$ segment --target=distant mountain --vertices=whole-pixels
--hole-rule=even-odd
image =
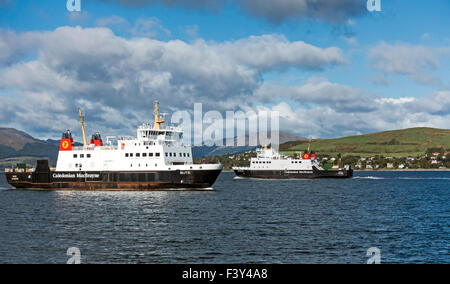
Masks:
[[[57,144],[53,141],[45,141],[37,139],[24,132],[9,128],[0,128],[0,168],[9,167],[19,162],[25,162],[32,166],[37,159],[49,159],[51,165],[56,164],[59,146],[59,140]]]
[[[40,140],[34,138],[28,134],[24,132],[17,130],[13,128],[6,128],[0,127],[0,146],[8,147],[13,149],[15,150],[19,150],[23,148],[26,144],[31,144],[41,142]]]
[[[443,149],[450,152],[450,130],[420,127],[400,130],[387,131],[362,135],[331,139],[318,139],[312,140],[311,149],[323,154],[336,155],[340,153],[343,155],[364,156],[374,155],[395,156],[416,156],[424,153],[429,149]],[[308,146],[308,140],[301,140],[297,141],[291,141],[280,145],[280,150],[284,152],[304,151]]]
[[[37,159],[48,159],[51,165],[55,166],[59,149],[60,140],[39,140],[24,132],[11,128],[0,128],[0,168],[9,167],[19,162],[24,162],[30,165],[34,165]],[[75,143],[76,145],[80,145],[79,143]]]

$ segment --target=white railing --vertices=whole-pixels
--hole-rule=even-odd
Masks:
[[[129,140],[133,140],[136,138],[129,136],[126,136],[118,138],[119,141]]]
[[[5,173],[23,173],[28,172],[30,173],[35,171],[35,169],[33,168],[30,169],[26,168],[28,169],[18,168],[5,168]]]
[[[93,147],[87,146],[88,147],[81,146],[77,146],[79,147],[73,147],[73,149],[71,150],[78,151],[92,151],[96,149],[96,148],[100,148],[102,150],[116,150],[119,148],[116,146],[97,146]]]

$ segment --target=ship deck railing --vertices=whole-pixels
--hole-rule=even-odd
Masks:
[[[23,168],[5,168],[5,173],[31,173],[35,171],[35,169],[33,168],[29,168],[31,169],[27,168],[25,169]]]
[[[122,136],[124,137],[120,137],[116,140],[120,141],[135,140],[136,138],[129,136]]]
[[[118,146],[85,146],[87,147],[81,146],[76,146],[78,147],[73,147],[72,150],[79,151],[92,151],[99,148],[102,150],[118,150]]]

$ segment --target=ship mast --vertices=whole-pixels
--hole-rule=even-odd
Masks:
[[[83,116],[81,108],[79,108],[79,114],[81,123],[83,138],[83,142],[85,147],[88,146],[86,133],[84,123],[84,116]]]
[[[159,112],[158,107],[159,104],[158,101],[155,101],[154,104],[154,120],[155,118],[153,129],[158,130],[162,129],[161,128],[161,124],[164,123],[165,123],[165,118],[159,116]]]

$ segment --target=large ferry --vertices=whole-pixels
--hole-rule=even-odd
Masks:
[[[353,175],[353,171],[351,167],[347,165],[342,168],[326,170],[319,165],[316,154],[311,152],[309,149],[302,154],[300,158],[294,158],[285,156],[280,154],[272,148],[265,146],[263,148],[257,149],[257,158],[251,158],[250,167],[233,167],[234,172],[238,177],[251,178],[274,179],[293,179],[334,178],[351,178]]]
[[[183,134],[182,129],[177,127],[163,127],[166,119],[158,114],[158,102],[154,103],[154,125],[144,123],[137,128],[137,137],[108,137],[105,144],[99,133],[95,133],[88,144],[84,123],[84,118],[80,108],[79,112],[83,136],[83,146],[76,147],[70,130],[63,133],[60,145],[56,169],[50,169],[48,160],[38,160],[36,168],[32,169],[21,168],[9,169],[5,171],[8,183],[17,188],[56,190],[152,190],[175,189],[202,189],[211,187],[223,169],[223,164],[194,164],[191,147],[182,144]]]

